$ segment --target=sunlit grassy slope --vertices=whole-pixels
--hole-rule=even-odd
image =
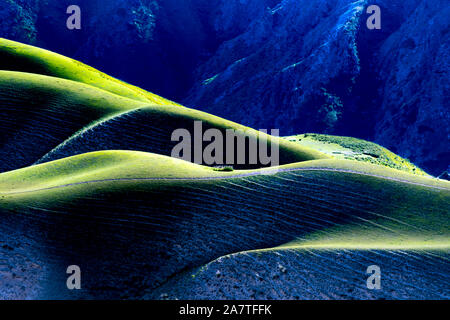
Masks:
[[[46,75],[75,81],[87,84],[128,98],[159,105],[178,105],[168,100],[126,83],[109,76],[93,68],[75,60],[66,57],[46,50],[1,38],[0,39],[0,70],[18,71]]]
[[[257,131],[217,117],[196,110],[170,105],[161,106],[123,97],[82,83],[64,79],[21,72],[0,71],[0,110],[2,114],[0,121],[0,151],[4,157],[0,167],[1,172],[31,165],[41,159],[53,150],[65,150],[57,158],[92,151],[108,149],[132,149],[170,155],[175,143],[171,141],[172,132],[179,128],[191,129],[193,135],[194,121],[202,121],[204,129],[215,128],[224,132],[228,129],[240,130],[256,138],[265,136],[269,142],[280,141],[280,163],[287,163],[314,159],[327,158],[328,156],[313,149],[297,145],[284,139],[263,135],[259,136]],[[131,119],[136,123],[132,127],[126,122]],[[88,133],[98,130],[93,138]],[[113,139],[111,130],[115,130],[116,140]],[[46,158],[53,161],[55,153]],[[58,148],[62,144],[65,148]],[[90,137],[91,141],[84,140]]]
[[[383,250],[435,250],[448,252],[450,244],[450,227],[448,217],[450,205],[450,183],[375,165],[353,161],[332,159],[308,161],[282,166],[275,173],[273,169],[237,170],[230,172],[219,172],[214,169],[155,154],[128,151],[105,151],[81,155],[10,172],[0,174],[0,211],[6,225],[25,218],[34,221],[26,231],[31,238],[44,240],[49,251],[55,251],[53,258],[58,261],[58,248],[71,247],[71,258],[89,266],[85,272],[95,278],[87,286],[96,286],[107,280],[93,274],[106,273],[111,256],[122,272],[135,273],[145,264],[153,272],[141,274],[140,280],[150,290],[182,270],[207,263],[221,256],[240,251],[263,252],[298,249]],[[117,280],[117,290],[130,285]],[[136,252],[131,257],[127,252]]]
[[[421,169],[411,163],[406,159],[404,159],[388,150],[374,143],[359,139],[350,137],[333,136],[320,134],[302,134],[300,135],[285,137],[290,141],[295,142],[303,146],[312,148],[333,156],[338,159],[344,159],[353,160],[377,164],[388,167],[419,175],[425,176],[429,175]]]
[[[176,143],[170,140],[174,129],[184,128],[192,132],[194,121],[202,121],[203,129],[216,128],[223,133],[228,129],[240,130],[257,139],[257,131],[206,113],[183,107],[107,76],[78,62],[44,50],[0,39],[0,173],[0,257],[15,274],[23,272],[22,282],[0,290],[0,297],[19,297],[64,298],[85,297],[101,298],[160,297],[153,295],[184,288],[185,298],[198,298],[185,292],[219,292],[217,288],[206,290],[201,282],[190,282],[181,274],[211,280],[208,271],[217,268],[223,259],[231,259],[227,266],[230,278],[239,277],[244,283],[242,293],[231,287],[229,298],[251,299],[245,288],[261,286],[261,273],[273,272],[264,268],[274,262],[295,265],[313,264],[306,275],[303,269],[267,282],[268,293],[280,285],[285,292],[296,292],[295,286],[303,289],[299,296],[320,298],[320,293],[332,294],[329,279],[330,271],[338,272],[337,277],[350,277],[355,263],[363,265],[369,261],[389,264],[403,254],[408,258],[398,258],[424,274],[426,281],[416,286],[430,297],[446,298],[448,291],[428,283],[438,276],[447,280],[450,239],[450,183],[431,177],[415,166],[377,145],[357,139],[316,135],[302,135],[285,139],[263,135],[270,143],[280,143],[280,167],[264,168],[260,165],[245,165],[226,171],[167,157]],[[84,292],[69,293],[65,285],[66,267],[75,263],[82,266]],[[362,297],[347,292],[346,279],[336,283],[339,296]],[[403,292],[401,297],[416,297],[413,293]],[[423,270],[420,260],[431,260]],[[258,274],[255,285],[249,277]],[[313,279],[302,286],[305,277]],[[397,265],[391,272],[402,272]],[[284,265],[276,269],[285,274]],[[399,285],[400,277],[391,286]]]
[[[0,172],[28,166],[36,162],[46,161],[91,151],[110,149],[129,149],[152,152],[170,155],[175,143],[171,143],[171,133],[178,128],[192,129],[194,121],[202,121],[204,129],[215,128],[223,132],[228,129],[241,130],[253,137],[257,137],[257,131],[199,111],[181,107],[174,103],[138,88],[119,81],[81,63],[52,52],[0,38],[0,71],[0,101],[0,151],[4,156],[0,168]],[[267,137],[270,143],[275,140],[280,142],[281,163],[287,163],[328,157],[324,154],[274,137]],[[132,128],[130,122],[134,122]]]

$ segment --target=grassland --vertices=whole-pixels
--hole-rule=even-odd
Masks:
[[[178,128],[191,128],[192,133],[194,121],[202,121],[205,128],[215,128],[224,132],[229,128],[259,139],[265,137],[269,143],[276,142],[280,145],[280,159],[282,164],[313,159],[328,158],[328,156],[313,149],[303,147],[277,137],[271,137],[235,123],[195,110],[172,105],[157,105],[130,99],[86,84],[65,79],[15,71],[0,71],[0,110],[3,116],[0,120],[0,152],[5,155],[0,167],[0,171],[7,171],[31,165],[43,158],[54,149],[60,149],[60,145],[66,146],[72,142],[71,149],[62,155],[69,156],[81,153],[87,144],[83,139],[87,133],[97,129],[106,130],[113,123],[127,115],[139,115],[145,119],[137,119],[136,125],[128,131],[131,137],[127,141],[119,137],[116,144],[101,132],[95,137],[91,148],[85,152],[109,149],[133,149],[170,155],[172,149],[175,144],[171,142],[171,133]],[[149,140],[136,146],[131,145],[145,135],[149,135]],[[102,137],[107,141],[107,145],[97,142]],[[123,131],[118,128],[117,135],[124,135]]]
[[[52,263],[63,263],[67,258],[67,251],[60,252],[61,248],[70,248],[70,257],[87,266],[85,272],[94,278],[86,286],[94,288],[107,285],[111,258],[123,273],[141,276],[130,286],[128,276],[116,281],[115,298],[120,290],[131,295],[142,296],[143,292],[130,293],[128,287],[138,286],[138,282],[150,291],[183,270],[204,264],[234,252],[264,253],[298,250],[330,250],[410,252],[448,252],[450,243],[448,212],[450,205],[450,184],[446,182],[369,164],[345,160],[316,160],[281,166],[275,174],[272,169],[222,171],[159,155],[130,151],[103,151],[76,156],[6,173],[0,174],[0,208],[6,227],[17,221],[32,221],[27,228],[27,234],[52,252]],[[144,264],[152,273],[142,273]],[[107,277],[93,276],[99,272]]]
[[[310,147],[332,156],[338,159],[343,159],[367,162],[380,165],[423,176],[428,176],[428,174],[418,167],[416,166],[406,159],[402,158],[383,147],[372,142],[350,137],[345,137],[316,134],[302,134],[300,135],[285,137],[290,141],[295,142],[303,146]]]
[[[161,105],[179,105],[173,102],[109,76],[95,69],[80,62],[46,50],[1,38],[0,39],[0,70],[5,70],[32,73],[56,77],[83,83],[128,98],[144,102]]]
[[[434,284],[438,278],[448,279],[448,256],[450,244],[450,183],[430,176],[404,159],[375,144],[356,139],[309,134],[286,138],[264,136],[271,143],[279,143],[281,165],[277,167],[250,166],[215,168],[168,157],[172,148],[171,133],[178,128],[192,129],[194,121],[202,121],[205,128],[242,130],[259,139],[257,131],[203,112],[183,107],[112,78],[73,60],[43,50],[2,39],[0,43],[0,133],[0,203],[0,259],[10,274],[21,274],[19,281],[11,275],[7,290],[0,290],[0,297],[41,298],[158,298],[168,289],[186,298],[200,298],[191,292],[204,292],[206,298],[268,298],[319,297],[322,292],[326,297],[381,298],[360,288],[353,293],[348,291],[352,271],[368,262],[391,266],[390,298],[399,289],[398,298],[419,297],[445,298],[449,296],[448,287]],[[74,262],[82,267],[84,291],[70,294],[65,286],[65,268]],[[415,273],[406,277],[413,279],[422,274],[424,280],[414,286],[416,293],[398,288],[402,285],[402,262],[412,267]],[[326,276],[331,273],[340,280],[335,283]],[[223,277],[215,271],[226,270],[229,276]],[[275,296],[274,290],[287,293]],[[288,274],[285,265],[290,265]]]

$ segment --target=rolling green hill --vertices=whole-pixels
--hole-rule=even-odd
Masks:
[[[0,39],[0,70],[5,70],[32,73],[56,77],[79,82],[122,96],[132,99],[153,104],[166,105],[178,105],[178,104],[116,79],[80,62],[52,52],[32,46],[1,38]]]
[[[89,292],[95,294],[118,297],[121,290],[135,297],[142,296],[143,291],[129,292],[140,283],[148,290],[155,289],[170,278],[185,270],[210,262],[221,256],[243,251],[260,252],[329,249],[349,250],[430,251],[448,252],[450,244],[448,214],[450,206],[450,183],[375,165],[345,160],[315,160],[281,166],[275,174],[272,169],[240,170],[225,172],[159,155],[129,151],[103,151],[76,156],[6,173],[0,174],[0,211],[6,228],[20,221],[28,221],[26,235],[37,242],[30,247],[44,243],[52,258],[46,262],[58,266],[65,263],[66,259],[75,260],[86,266],[83,272],[91,276],[86,287],[93,288],[104,287],[114,272],[136,276],[136,283],[128,276],[117,281],[113,292]],[[116,266],[113,272],[109,270],[112,258]],[[55,294],[56,289],[45,287]]]
[[[357,139],[310,134],[284,138],[260,134],[255,130],[203,112],[183,107],[107,76],[78,62],[44,50],[0,39],[0,173],[0,260],[10,276],[4,277],[5,289],[0,292],[0,298],[159,298],[167,289],[186,298],[200,298],[193,293],[225,298],[271,298],[273,290],[285,290],[277,297],[292,298],[300,289],[300,297],[319,297],[323,291],[327,296],[381,298],[360,288],[354,293],[342,283],[348,283],[356,264],[377,263],[392,266],[390,298],[402,281],[403,262],[412,267],[414,272],[408,279],[423,275],[423,282],[414,286],[419,293],[401,289],[400,298],[420,296],[419,292],[428,292],[427,297],[444,298],[449,296],[448,288],[433,283],[437,277],[447,279],[450,244],[450,183],[430,176],[410,163],[378,145]],[[168,157],[176,142],[171,141],[171,133],[180,127],[192,131],[195,121],[202,121],[203,129],[236,130],[239,134],[279,144],[280,166],[267,168],[260,164],[246,164],[225,170]],[[83,291],[69,293],[65,285],[65,269],[72,264],[81,265],[83,272]],[[260,273],[272,274],[275,265],[277,278],[262,282]],[[209,274],[220,266],[229,271],[227,277]],[[330,286],[329,272],[336,272],[340,285]],[[234,277],[243,282],[238,289],[228,287]],[[300,269],[288,272],[276,263],[288,264]],[[265,292],[253,297],[246,290],[260,290]],[[226,285],[217,279],[228,279]]]
[[[193,129],[194,121],[202,121],[204,128],[215,128],[224,132],[228,129],[240,130],[242,135],[247,134],[257,139],[265,136],[269,142],[274,141],[279,142],[281,164],[319,158],[328,158],[328,156],[311,148],[303,147],[280,138],[259,134],[257,131],[217,117],[195,110],[172,105],[161,105],[151,104],[123,97],[79,82],[35,74],[10,71],[0,71],[0,110],[3,115],[0,119],[0,151],[4,156],[3,161],[0,165],[1,172],[32,165],[61,144],[75,140],[83,133],[95,127],[103,129],[108,128],[108,124],[115,121],[115,117],[119,118],[125,113],[145,114],[145,121],[141,120],[129,132],[133,137],[128,141],[120,140],[121,144],[103,146],[95,140],[92,151],[107,149],[129,149],[126,143],[136,141],[142,136],[149,135],[151,139],[135,147],[139,150],[170,155],[174,145],[171,141],[172,132],[179,128]],[[66,156],[82,153],[78,149],[84,145],[84,141],[78,141]]]
[[[313,148],[338,159],[344,159],[360,161],[381,165],[411,173],[424,176],[429,176],[424,171],[407,160],[402,158],[399,156],[377,144],[367,141],[350,137],[344,137],[319,134],[303,134],[299,135],[286,137],[289,141],[295,142],[303,146]]]

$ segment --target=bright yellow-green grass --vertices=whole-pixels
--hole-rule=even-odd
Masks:
[[[199,184],[212,192],[217,185],[226,181],[230,182],[230,188],[248,188],[247,181],[250,177],[256,189],[247,191],[249,199],[259,192],[272,192],[266,184],[270,181],[279,181],[288,189],[294,188],[303,181],[313,181],[308,187],[312,191],[304,190],[296,195],[323,209],[316,213],[317,218],[326,217],[330,210],[342,210],[342,206],[347,205],[350,197],[356,208],[354,221],[311,232],[298,239],[293,238],[285,245],[267,250],[300,249],[411,249],[418,250],[425,249],[448,250],[450,246],[450,229],[448,217],[450,206],[450,182],[412,174],[363,162],[331,159],[308,161],[267,169],[220,172],[210,168],[155,154],[131,151],[102,151],[72,157],[18,170],[0,174],[0,209],[17,209],[31,205],[52,209],[77,197],[95,197],[113,191],[122,194],[138,189],[150,193],[161,188],[169,193],[176,187],[194,187]],[[328,186],[333,186],[335,194],[326,199],[308,198],[320,187],[326,192]],[[201,196],[190,204],[201,213],[202,200]],[[361,202],[381,200],[383,201],[367,207]],[[282,195],[273,194],[272,197],[286,203]],[[254,216],[258,212],[248,212]],[[174,200],[178,194],[173,194]]]
[[[201,187],[206,192],[185,205],[198,214],[203,212],[202,202],[214,195],[223,207],[227,204],[216,192],[223,182],[229,184],[225,190],[243,193],[235,200],[241,207],[248,200],[266,207],[272,206],[272,201],[277,204],[276,212],[288,211],[292,216],[303,209],[290,208],[291,201],[299,200],[311,206],[311,212],[304,212],[306,217],[311,214],[324,221],[329,218],[330,212],[339,215],[355,212],[350,222],[333,225],[287,239],[287,244],[277,248],[419,249],[449,249],[450,231],[448,215],[450,209],[450,183],[429,177],[418,168],[380,146],[356,139],[318,135],[303,135],[286,139],[268,136],[268,140],[280,142],[280,153],[287,154],[292,163],[274,168],[251,170],[221,171],[156,154],[131,151],[110,150],[84,154],[0,174],[0,209],[11,211],[35,208],[46,210],[68,209],[72,199],[100,199],[111,192],[124,196],[137,190],[151,194],[157,200],[161,193],[176,202],[179,195],[170,193],[176,189]],[[193,121],[201,121],[210,128],[244,130],[252,136],[258,135],[257,131],[200,111],[185,108],[143,90],[124,83],[76,61],[47,51],[0,38],[0,68],[10,71],[0,71],[0,100],[23,109],[22,122],[17,127],[18,134],[39,113],[46,114],[50,122],[58,114],[60,121],[69,122],[72,113],[86,114],[86,120],[69,139],[97,123],[133,110],[145,110],[165,120],[168,125],[160,130],[171,128],[170,122],[190,127]],[[260,211],[246,212],[249,217],[257,217]],[[22,104],[13,104],[18,98]],[[303,224],[299,217],[296,223]],[[28,132],[34,128],[26,127]],[[285,193],[290,192],[291,199]]]
[[[91,111],[95,111],[103,115],[108,115],[134,109],[148,105],[148,103],[138,101],[114,94],[80,82],[76,82],[64,79],[37,74],[11,71],[0,70],[0,94],[6,98],[10,97],[12,99],[14,95],[20,95],[29,97],[30,105],[23,108],[24,113],[31,111],[35,112],[37,108],[42,108],[42,112],[47,112],[49,104],[44,103],[36,105],[34,98],[41,97],[48,97],[54,100],[60,100],[59,105],[64,109],[70,102]],[[71,110],[67,110],[69,118]]]
[[[42,74],[80,82],[132,99],[144,102],[161,105],[179,105],[173,102],[139,88],[118,80],[82,63],[47,50],[1,38],[0,39],[0,69],[13,71],[17,71]],[[158,75],[148,75],[152,77]]]
[[[161,113],[171,114],[177,117],[183,117],[188,121],[200,120],[209,123],[214,127],[225,129],[230,128],[238,130],[249,130],[256,135],[256,131],[250,129],[211,115],[191,109],[183,110],[177,110],[173,107],[179,105],[151,93],[118,80],[77,61],[43,49],[0,38],[0,69],[21,71],[26,73],[10,73],[6,71],[0,71],[0,90],[5,91],[15,91],[32,92],[41,95],[51,95],[57,93],[63,100],[60,105],[64,105],[63,101],[74,101],[88,110],[98,118],[86,126],[89,127],[100,121],[131,110],[140,108],[159,109]],[[275,139],[280,142],[282,150],[293,150],[293,153],[301,155],[295,161],[327,158],[326,154],[339,159],[350,159],[378,164],[421,175],[427,175],[423,171],[387,150],[374,144],[353,138],[337,137],[310,134],[290,137],[286,138],[296,143],[302,147],[287,143],[283,140]],[[42,105],[43,112],[55,112]],[[155,105],[170,106],[165,111]],[[41,77],[37,74],[47,75],[52,77]],[[113,95],[118,95],[127,99],[122,99]],[[85,127],[79,127],[80,133]],[[102,90],[97,92],[92,87]],[[115,94],[110,96],[107,92]],[[64,79],[78,82],[65,81]]]
[[[222,178],[251,175],[271,176],[279,172],[291,171],[298,169],[328,172],[343,172],[373,177],[416,186],[441,190],[445,193],[450,192],[450,182],[442,180],[410,174],[401,171],[370,164],[346,160],[327,159],[306,161],[275,167],[251,170],[218,171],[213,168],[199,165],[178,159],[151,153],[132,151],[109,150],[88,153],[29,167],[0,174],[0,192],[4,194],[36,190],[44,188],[51,188],[68,184],[106,179],[151,178],[177,178],[184,179],[207,178]]]
[[[450,182],[442,180],[409,174],[401,171],[370,164],[346,160],[338,160],[330,159],[306,161],[275,167],[251,170],[218,171],[213,168],[199,165],[174,158],[146,152],[110,150],[88,153],[29,167],[0,174],[0,193],[6,194],[50,188],[68,184],[107,179],[150,178],[178,178],[182,179],[209,178],[222,178],[251,175],[270,176],[279,172],[289,171],[298,169],[328,172],[345,172],[365,176],[378,177],[382,179],[428,188],[432,188],[446,192],[450,191]]]
[[[79,155],[6,173],[0,175],[0,192],[6,194],[50,188],[76,183],[109,179],[158,178],[172,178],[218,177],[228,175],[221,172],[215,171],[211,168],[202,166],[174,158],[149,153],[133,151],[100,151],[91,153]]]
[[[173,128],[172,122],[177,124],[178,128],[190,128],[194,121],[202,121],[205,126],[226,130],[233,129],[257,138],[266,137],[269,142],[275,141],[279,143],[280,153],[285,155],[294,162],[307,160],[329,158],[329,156],[310,148],[301,146],[281,138],[269,136],[252,129],[218,117],[199,111],[187,108],[183,108],[173,105],[159,105],[147,103],[123,97],[82,83],[64,79],[36,74],[8,71],[0,71],[0,101],[14,101],[18,95],[23,101],[15,108],[23,108],[23,112],[18,120],[8,119],[8,121],[17,121],[30,120],[35,117],[38,109],[41,117],[45,115],[45,121],[52,121],[57,116],[64,118],[66,122],[77,121],[71,119],[71,113],[84,113],[86,123],[79,123],[79,129],[72,133],[74,135],[86,128],[111,117],[133,110],[144,109],[164,118],[167,124],[167,128]],[[167,132],[167,139],[170,139],[171,132]],[[22,126],[18,126],[15,130],[21,130]],[[34,129],[27,126],[26,130]],[[29,114],[29,120],[25,114]]]
[[[320,134],[301,134],[293,136],[286,137],[289,141],[297,143],[303,146],[312,148],[339,159],[346,159],[372,163],[397,169],[403,171],[418,175],[429,176],[424,171],[407,160],[395,154],[387,149],[372,142],[350,137],[333,136]]]

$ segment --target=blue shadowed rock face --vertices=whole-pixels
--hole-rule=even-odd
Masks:
[[[450,114],[447,103],[449,88],[449,6],[445,0],[308,1],[290,0],[149,0],[143,1],[131,0],[63,0],[59,1],[7,0],[0,3],[0,36],[41,46],[80,60],[117,77],[193,107],[257,128],[280,128],[283,135],[311,132],[353,136],[374,141],[409,159],[432,174],[439,175],[450,164]],[[76,4],[82,8],[82,30],[70,31],[65,26],[67,5]],[[369,30],[366,26],[368,4],[381,7],[381,30]]]
[[[195,74],[197,79],[185,102],[191,106],[201,106],[212,112],[251,126],[281,128],[286,132],[326,132],[334,134],[356,136],[377,142],[408,158],[434,174],[439,174],[450,164],[449,114],[446,102],[448,95],[449,50],[448,21],[449,7],[442,1],[373,1],[369,4],[378,4],[382,11],[382,30],[369,30],[366,26],[368,1],[284,1],[271,9],[262,9],[260,17],[253,20],[245,31],[220,46],[212,58],[198,67]]]
[[[2,37],[7,37],[18,41],[31,43],[36,41],[37,32],[36,27],[37,16],[39,11],[39,0],[6,0],[1,2],[0,3],[0,33]]]

